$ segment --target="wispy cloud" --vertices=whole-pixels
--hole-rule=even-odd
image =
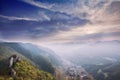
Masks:
[[[1,18],[0,24],[1,28],[0,26],[0,31],[2,34],[1,36],[6,36],[10,38],[10,37],[13,38],[17,38],[18,33],[20,33],[19,36],[28,38],[29,37],[31,39],[43,39],[41,38],[45,37],[54,36],[52,35],[56,34],[60,31],[67,31],[73,27],[75,27],[72,25],[83,25],[87,23],[88,21],[83,19],[71,18],[52,18],[52,15],[54,14],[48,15],[46,14],[48,13],[40,13],[39,17],[40,16],[42,16],[41,18],[42,20],[33,19],[29,18],[24,18],[9,16],[0,15],[0,20]],[[61,17],[65,15],[63,14],[59,14],[61,13],[57,14],[56,12],[55,16],[57,17],[57,15],[59,15],[58,17],[60,17],[61,15]],[[3,37],[5,38],[7,37]],[[72,21],[73,20],[75,21]]]
[[[94,0],[96,1],[92,0],[84,0],[80,1],[82,0],[77,0],[76,2],[67,4],[55,4],[47,3],[43,3],[39,1],[29,0],[22,0],[25,2],[34,6],[37,6],[38,7],[47,9],[51,11],[59,12],[69,14],[80,18],[89,19],[92,23],[101,22],[106,22],[104,21],[109,22],[110,20],[110,22],[114,20],[119,20],[118,17],[120,15],[115,15],[116,12],[117,14],[117,11],[113,12],[115,13],[113,14],[108,11],[108,8],[112,6],[110,5],[114,4],[112,3],[117,1],[119,0],[108,0],[110,1],[106,0]],[[118,10],[119,8],[118,4],[116,7],[118,7]],[[108,18],[103,18],[103,17],[107,17]]]
[[[53,35],[55,36],[50,37],[50,36],[42,39],[47,42],[48,39],[50,41],[48,42],[59,43],[72,43],[81,42],[94,41],[92,42],[97,41],[103,41],[120,40],[120,35],[119,37],[120,33],[120,29],[119,25],[111,25],[105,24],[107,25],[103,24],[105,25],[101,24],[103,25],[99,24],[94,24],[90,25],[92,24],[88,24],[86,25],[82,26],[84,27],[77,27],[72,29],[68,31],[61,31],[57,34]]]
[[[40,8],[48,9],[53,8],[51,7],[55,4],[53,4],[41,3],[40,1],[28,0],[21,0],[24,2],[32,5]]]
[[[1,18],[4,18],[10,20],[20,20],[33,21],[37,21],[39,20],[35,19],[25,17],[21,17],[9,16],[0,15]]]
[[[1,21],[2,24],[0,24],[2,26],[0,31],[13,31],[17,30],[23,31],[23,35],[20,36],[27,36],[35,41],[47,42],[52,43],[63,43],[74,42],[87,41],[92,40],[90,41],[109,40],[120,40],[119,34],[120,30],[120,6],[120,1],[118,0],[75,0],[74,2],[70,2],[66,3],[61,4],[57,3],[42,2],[38,0],[22,0],[22,3],[32,5],[32,7],[37,7],[37,11],[39,12],[34,13],[34,15],[38,16],[34,18],[22,17],[8,16],[0,15],[0,18],[3,18],[8,20],[9,24],[5,23]],[[14,31],[10,36],[14,36]],[[11,26],[15,28],[11,30]],[[22,27],[20,26],[24,26],[24,28]],[[24,31],[28,31],[26,32],[25,33]],[[9,21],[13,20],[12,21],[12,22]],[[17,21],[20,20],[22,21]]]
[[[40,16],[42,21],[46,20],[50,21],[51,19],[45,12],[41,12],[40,10],[39,15]]]

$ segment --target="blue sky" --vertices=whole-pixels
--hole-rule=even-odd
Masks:
[[[0,40],[11,41],[30,42],[35,43],[33,42],[40,43],[50,43],[48,44],[57,43],[66,43],[87,42],[105,41],[120,40],[120,1],[118,0],[94,0],[46,0],[0,0]]]

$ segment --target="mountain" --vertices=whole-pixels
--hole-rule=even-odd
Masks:
[[[120,62],[116,62],[114,63],[107,64],[101,65],[96,65],[88,64],[83,66],[94,78],[96,80],[119,80],[120,78]]]
[[[60,66],[61,65],[61,61],[59,57],[51,50],[48,48],[35,45],[28,43],[26,44],[20,44],[20,47],[21,45],[24,49],[28,50],[33,53],[39,55],[48,59],[49,59],[50,62],[57,66]]]
[[[55,70],[54,71],[54,66],[59,66],[60,62],[60,61],[54,53],[52,53],[52,51],[48,49],[40,47],[37,46],[32,44],[26,43],[13,43],[5,42],[1,42],[0,45],[0,60],[7,59],[10,55],[14,54],[18,54],[16,55],[20,56],[25,59],[29,61],[40,69],[41,69],[50,73],[54,74]]]
[[[39,69],[38,68],[34,66],[26,60],[22,60],[18,62],[17,62],[15,66],[15,68],[14,68],[17,73],[16,72],[15,80],[51,80],[55,80],[55,78],[49,73]],[[14,80],[8,73],[9,73],[9,68],[7,66],[7,62],[6,64],[7,59],[3,59],[5,60],[0,61],[0,66],[2,62],[4,65],[1,65],[4,67],[0,68],[1,69],[3,70],[0,72],[2,72],[0,76],[0,80]]]

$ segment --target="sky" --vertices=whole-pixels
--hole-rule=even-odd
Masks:
[[[112,41],[116,40],[119,41],[120,39],[120,0],[0,0],[0,40],[3,41],[8,41],[25,42],[29,42],[37,44],[60,44],[77,43],[105,41]]]

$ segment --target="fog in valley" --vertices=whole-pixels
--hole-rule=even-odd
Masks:
[[[83,62],[87,60],[85,59],[89,60],[87,59],[93,60],[93,63],[95,59],[99,59],[99,58],[110,61],[117,61],[117,58],[118,60],[120,56],[119,52],[120,54],[120,48],[119,50],[120,46],[120,43],[118,42],[99,42],[95,43],[85,43],[81,44],[83,43],[73,44],[59,44],[46,46],[52,50],[58,55],[62,58],[65,59],[73,61],[74,60],[79,60],[84,61],[81,63],[85,63]]]

